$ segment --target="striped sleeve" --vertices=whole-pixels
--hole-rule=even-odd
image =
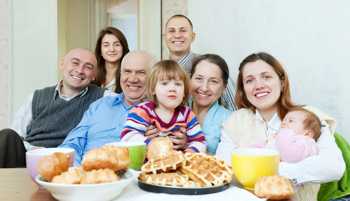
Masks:
[[[142,107],[137,106],[131,110],[128,114],[126,122],[122,131],[121,132],[121,140],[124,141],[145,141],[146,139],[144,135],[147,129],[150,125],[149,115],[147,113]]]
[[[190,148],[196,152],[206,152],[207,146],[205,139],[204,133],[202,131],[199,123],[196,117],[192,111],[190,111],[187,120],[187,130],[188,144],[189,142],[188,148]]]

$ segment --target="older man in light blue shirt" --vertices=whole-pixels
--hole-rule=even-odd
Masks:
[[[121,66],[120,83],[123,93],[113,96],[107,96],[100,99],[91,104],[89,108],[85,113],[81,121],[68,135],[60,147],[67,147],[75,149],[75,165],[80,164],[83,156],[86,152],[94,148],[99,147],[107,143],[119,141],[120,139],[120,133],[126,120],[128,112],[134,105],[142,101],[144,98],[146,86],[147,73],[151,65],[152,59],[150,55],[145,52],[139,51],[135,51],[127,54],[123,59]]]

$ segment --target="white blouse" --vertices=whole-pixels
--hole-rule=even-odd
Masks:
[[[292,179],[298,183],[311,182],[316,182],[323,183],[335,180],[339,180],[342,177],[345,170],[345,164],[341,152],[337,146],[333,135],[332,134],[335,129],[335,120],[314,109],[315,108],[306,108],[312,111],[319,116],[323,125],[321,132],[321,135],[317,142],[319,149],[319,154],[314,156],[309,157],[297,163],[292,163],[280,162],[279,174],[288,178]],[[253,139],[257,141],[262,140],[266,140],[268,136],[276,132],[280,128],[281,120],[276,113],[269,122],[265,122],[258,112],[254,113],[247,109],[241,109],[236,111],[223,123],[221,139],[216,153],[217,157],[224,160],[229,164],[231,164],[231,154],[234,149],[249,142]]]

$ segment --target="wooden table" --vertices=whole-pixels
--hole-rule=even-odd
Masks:
[[[0,201],[24,201],[28,200],[35,201],[56,201],[47,190],[38,187],[31,179],[25,168],[1,169],[0,167]],[[119,201],[164,201],[168,200],[177,201],[193,201],[195,197],[187,195],[172,195],[161,193],[154,193],[146,192],[137,187],[136,180],[128,186],[116,200]],[[231,186],[230,188],[222,192],[217,193],[213,194],[203,195],[196,195],[196,199],[206,201],[226,201],[230,198],[236,198],[233,200],[240,201],[263,201],[266,199],[260,199],[256,197],[252,194],[244,190],[237,187]]]
[[[17,168],[1,169],[0,167],[0,201],[23,201],[27,200],[36,201],[53,201],[55,200],[47,190],[43,189],[38,187],[35,182],[34,183],[25,168]]]

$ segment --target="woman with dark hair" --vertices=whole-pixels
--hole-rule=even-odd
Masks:
[[[274,134],[281,126],[281,121],[289,110],[295,106],[291,99],[290,87],[287,74],[283,67],[278,60],[269,54],[262,52],[251,54],[242,61],[239,67],[239,73],[237,81],[237,90],[235,96],[235,101],[239,109],[232,113],[230,117],[223,123],[221,138],[217,152],[218,157],[230,162],[232,150],[239,147],[249,147],[255,144],[266,143],[270,136]],[[344,173],[345,165],[341,152],[335,142],[333,134],[335,130],[335,121],[315,108],[305,107],[319,117],[323,125],[320,136],[317,142],[319,150],[319,154],[305,159],[296,163],[292,163],[280,162],[279,174],[293,180],[297,183],[305,183],[297,191],[296,200],[317,200],[317,194],[319,185],[310,183],[317,182],[322,183],[340,179]]]
[[[190,103],[193,111],[196,115],[205,135],[208,146],[208,154],[215,154],[220,138],[220,127],[223,122],[231,113],[231,111],[222,106],[220,98],[226,89],[229,77],[229,69],[224,59],[218,55],[212,54],[205,54],[196,58],[193,63],[190,74],[191,82],[190,93],[192,96],[192,102]]]
[[[100,31],[96,44],[95,51],[97,61],[98,71],[95,82],[97,85],[117,93],[121,93],[119,71],[121,62],[125,54],[129,53],[129,49],[127,41],[123,33],[119,29],[112,27],[107,27]]]

